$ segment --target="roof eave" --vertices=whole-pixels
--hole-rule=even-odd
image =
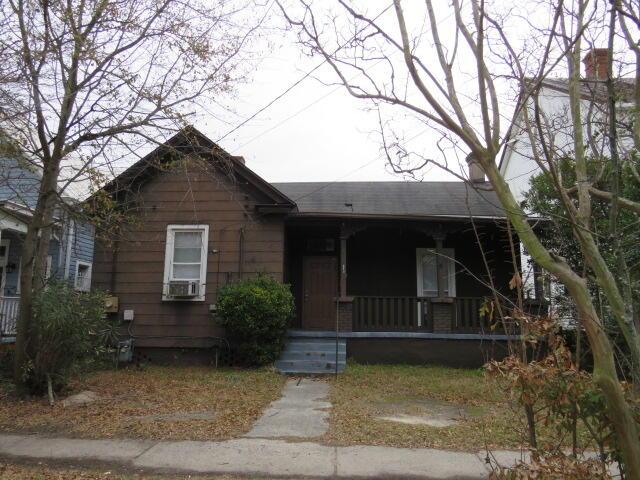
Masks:
[[[464,215],[436,215],[388,214],[369,214],[341,212],[316,212],[306,211],[304,212],[295,212],[290,214],[289,217],[304,218],[328,218],[351,219],[394,220],[418,220],[427,221],[431,220],[444,221],[451,221],[470,220],[472,217],[474,221],[503,221],[508,218],[504,216],[472,215],[474,216]]]

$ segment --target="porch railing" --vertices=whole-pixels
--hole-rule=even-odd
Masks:
[[[466,333],[492,333],[489,320],[481,315],[481,308],[486,299],[479,297],[456,297],[444,302],[434,302],[432,298],[421,297],[355,296],[353,304],[353,322],[352,327],[354,331],[408,331]],[[437,317],[434,329],[434,312]]]
[[[353,331],[431,331],[434,327],[428,298],[414,297],[392,297],[370,296],[360,296],[354,297],[353,308]]]
[[[18,314],[19,303],[20,297],[0,297],[0,337],[5,336],[15,336],[16,332],[16,326]]]
[[[478,333],[483,332],[490,333],[489,319],[482,316],[480,311],[485,299],[481,297],[455,297],[453,304],[454,307],[452,323],[452,331],[459,333]]]

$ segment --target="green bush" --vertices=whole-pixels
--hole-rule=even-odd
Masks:
[[[67,385],[69,375],[108,354],[117,336],[116,325],[107,319],[105,312],[105,295],[100,292],[83,293],[75,291],[67,282],[51,281],[47,286],[34,300],[34,317],[30,327],[28,351],[29,359],[27,369],[23,374],[31,392],[37,394],[45,392],[49,385],[54,392]]]
[[[265,365],[274,361],[279,355],[284,345],[284,341],[289,322],[294,310],[293,298],[288,285],[280,283],[266,275],[261,275],[254,278],[243,280],[223,286],[218,293],[217,309],[220,319],[220,324],[225,327],[230,340],[234,344],[240,363],[247,365]]]

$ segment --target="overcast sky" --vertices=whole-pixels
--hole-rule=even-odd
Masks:
[[[272,8],[263,32],[264,38],[260,44],[265,53],[255,66],[247,82],[237,86],[234,98],[216,99],[234,112],[225,112],[215,107],[198,109],[194,125],[231,154],[243,156],[248,166],[268,181],[332,181],[399,180],[404,179],[392,172],[382,154],[377,112],[365,101],[351,97],[343,87],[335,84],[338,76],[325,65],[253,119],[229,135],[225,135],[270,102],[321,62],[321,58],[304,56],[293,32],[282,30],[285,23],[278,8],[272,2],[256,9],[257,19],[263,15],[269,4]],[[537,41],[525,25],[537,22],[544,26],[548,25],[551,13],[540,0],[523,0],[521,7],[498,0],[493,5],[509,11],[508,36],[533,64],[539,61],[533,48],[527,53],[527,43]],[[423,156],[445,156],[437,148],[440,135],[408,115],[406,109],[387,107],[384,118],[409,140],[408,148],[419,151]],[[455,75],[463,106],[467,115],[479,114],[473,58],[458,52]],[[442,43],[448,48],[455,44],[452,8],[448,0],[441,0],[442,8],[436,12]],[[403,3],[410,33],[425,33],[425,5],[407,1]],[[506,85],[499,86],[500,108],[504,134],[511,119],[515,91]],[[428,36],[420,44],[419,56],[427,64],[437,64],[437,57]],[[426,180],[457,180],[453,176],[435,167],[420,171],[419,178]],[[376,21],[395,36],[398,30],[394,9],[389,9]],[[391,5],[388,0],[368,0],[362,3],[372,18]],[[465,152],[446,152],[446,158],[459,171]],[[401,56],[394,58],[396,75],[406,75]],[[367,74],[387,76],[375,69],[385,69],[385,63],[367,67]],[[501,65],[491,65],[493,75],[499,75]],[[415,101],[424,106],[424,99],[413,96]],[[334,5],[323,1],[314,5]]]
[[[219,142],[231,154],[244,156],[248,166],[269,181],[402,180],[392,172],[382,155],[377,113],[364,101],[353,98],[341,86],[327,85],[310,77],[249,123]],[[276,30],[267,38],[274,48],[258,65],[249,83],[238,88],[236,99],[232,103],[239,116],[226,115],[224,119],[229,125],[203,114],[196,126],[215,140],[268,103],[321,61],[319,57],[310,58],[303,55],[293,33]],[[522,61],[535,71],[540,60],[536,48],[547,42],[543,36],[537,39],[530,28],[549,28],[552,12],[544,1],[526,0],[517,3],[495,0],[493,12],[506,14],[505,32],[515,48],[523,53]],[[393,124],[410,140],[409,147],[418,150],[425,156],[438,155],[437,145],[439,135],[415,120],[406,120],[406,111],[398,107],[384,113],[393,116]],[[461,102],[468,116],[478,112],[478,96],[475,90],[475,60],[460,45],[454,69]],[[447,50],[455,44],[452,8],[448,0],[438,0],[436,13],[441,41]],[[407,0],[403,4],[410,34],[425,33],[426,15],[423,2],[416,3]],[[516,85],[497,83],[500,97],[500,112],[504,135],[511,119]],[[426,64],[437,64],[437,58],[428,33],[419,46],[418,54]],[[396,37],[398,30],[394,9],[389,9],[376,21]],[[368,0],[357,5],[369,10],[369,19],[391,5],[387,0]],[[423,180],[456,180],[453,176],[434,166],[419,175]],[[587,33],[587,42],[597,46],[606,46],[601,27]],[[314,75],[326,82],[336,82],[337,76],[326,65]],[[499,57],[497,63],[490,66],[493,75],[509,73]],[[285,25],[278,8],[274,8],[270,26]],[[403,64],[401,56],[396,59],[395,75],[402,75]],[[451,152],[449,162],[459,165],[464,157]],[[567,76],[562,64],[554,75]],[[366,72],[375,76],[375,68],[385,68],[384,63]],[[415,96],[416,101],[424,106],[425,100]],[[324,1],[313,4],[329,8]]]
[[[391,172],[382,155],[377,113],[364,101],[352,98],[341,86],[325,85],[316,78],[310,77],[253,120],[220,142],[220,146],[234,155],[243,155],[248,166],[269,181],[323,181],[402,180],[400,176]],[[274,30],[269,39],[273,44],[272,51],[260,62],[249,83],[238,88],[236,100],[230,102],[239,115],[226,115],[224,120],[236,125],[254,113],[322,61],[302,55],[293,35]],[[196,126],[215,141],[230,130],[230,126],[203,113]],[[407,137],[416,137],[410,145],[434,141],[422,125],[411,125],[407,132]],[[433,168],[424,178],[434,180],[455,179],[443,172]],[[336,80],[335,75],[327,68],[322,68],[313,75],[327,82]],[[283,24],[274,7],[273,24]],[[390,20],[395,19],[393,10],[389,9],[385,16]],[[388,2],[375,2],[380,12]]]

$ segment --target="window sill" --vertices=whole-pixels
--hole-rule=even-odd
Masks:
[[[162,299],[163,302],[205,302],[205,297],[182,298],[163,296]]]

